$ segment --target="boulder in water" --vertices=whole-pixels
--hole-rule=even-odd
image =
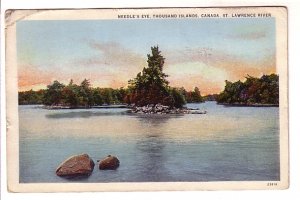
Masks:
[[[89,176],[92,172],[94,168],[94,164],[95,165],[93,161],[88,155],[89,154],[83,154],[79,155],[74,155],[62,162],[56,170],[56,175],[64,177],[69,178],[85,176]]]
[[[100,161],[99,165],[99,169],[102,170],[114,170],[118,168],[120,163],[120,162],[117,157],[109,155],[108,156]]]

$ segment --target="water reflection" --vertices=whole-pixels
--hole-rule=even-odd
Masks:
[[[144,132],[137,141],[135,147],[138,154],[142,155],[143,162],[138,163],[140,170],[138,177],[138,179],[146,181],[164,181],[169,180],[169,173],[165,165],[167,162],[168,157],[165,151],[166,144],[166,140],[164,137],[163,126],[166,122],[172,118],[183,117],[179,115],[136,115],[137,119],[139,120],[141,124],[147,124],[149,128],[148,131]]]
[[[46,114],[46,118],[54,119],[69,118],[88,118],[92,117],[107,116],[125,115],[127,114],[127,110],[124,109],[124,110],[117,112],[113,112],[104,110],[100,112],[94,111],[89,111],[65,112],[59,113],[61,112],[56,113]]]
[[[167,174],[164,164],[165,163],[167,158],[164,152],[165,144],[162,138],[160,133],[151,133],[153,134],[146,135],[138,141],[137,141],[136,145],[136,149],[138,153],[138,154],[142,155],[142,162],[139,161],[138,164],[140,169],[139,174],[139,179],[147,181],[156,181],[165,180],[165,177]]]
[[[135,114],[131,116],[133,116],[138,119],[141,123],[142,124],[148,124],[155,127],[159,126],[166,123],[168,120],[176,118],[181,118],[185,115],[181,114],[166,114],[162,115],[152,114],[147,115],[141,114]]]

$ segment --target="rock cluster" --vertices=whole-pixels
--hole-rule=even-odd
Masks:
[[[56,175],[59,176],[67,178],[86,177],[91,175],[95,165],[93,160],[90,158],[88,154],[82,154],[78,155],[75,155],[68,158],[60,164],[56,170]],[[109,169],[110,170],[114,170],[118,168],[120,164],[120,162],[117,157],[109,155],[107,157],[101,160],[99,160],[99,169],[101,170],[105,170]]]
[[[151,105],[141,106],[143,107],[135,106],[133,107],[132,110],[133,113],[139,113],[152,114],[156,113],[157,114],[163,114],[170,113],[171,109],[169,106],[165,106],[160,104],[155,104],[157,105],[149,104]]]
[[[161,104],[148,104],[150,105],[142,106],[133,106],[131,111],[132,113],[145,114],[206,114],[206,111],[200,111],[197,109],[179,108],[172,108],[169,106],[165,106]]]

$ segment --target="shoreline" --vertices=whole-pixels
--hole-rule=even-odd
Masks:
[[[207,114],[207,110],[201,111],[200,109],[196,108],[189,108],[185,107],[179,108],[173,108],[159,104],[154,105],[152,104],[144,106],[138,106],[119,104],[121,105],[113,105],[97,106],[93,106],[87,107],[83,106],[73,107],[60,105],[56,106],[47,106],[39,104],[25,104],[28,105],[33,105],[38,106],[43,109],[52,110],[65,110],[70,109],[68,110],[77,109],[87,109],[85,110],[92,109],[109,109],[120,108],[124,108],[128,109],[128,112],[134,114]]]
[[[129,108],[127,109],[131,108],[130,106],[126,105],[113,105],[97,106],[78,106],[74,107],[68,106],[51,106],[39,105],[44,109],[52,110],[67,109],[106,109],[123,108]]]
[[[279,107],[279,104],[264,104],[256,103],[252,104],[238,103],[217,103],[218,105],[222,105],[228,107]]]

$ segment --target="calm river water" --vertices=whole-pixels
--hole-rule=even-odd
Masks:
[[[208,111],[205,115],[188,114],[184,115],[153,115],[127,114],[126,109],[50,110],[42,109],[38,106],[19,106],[20,142],[20,182],[26,183],[33,182],[115,182],[200,181],[222,181],[279,180],[280,175],[279,164],[279,113],[278,108],[270,107],[225,107],[212,102],[208,102],[200,104],[188,104],[188,107],[197,108]],[[55,171],[58,165],[69,156],[83,153],[88,153],[94,161],[103,158],[109,154],[118,156],[121,166],[115,171],[99,171],[97,163],[91,176],[85,179],[69,180],[56,176]]]

